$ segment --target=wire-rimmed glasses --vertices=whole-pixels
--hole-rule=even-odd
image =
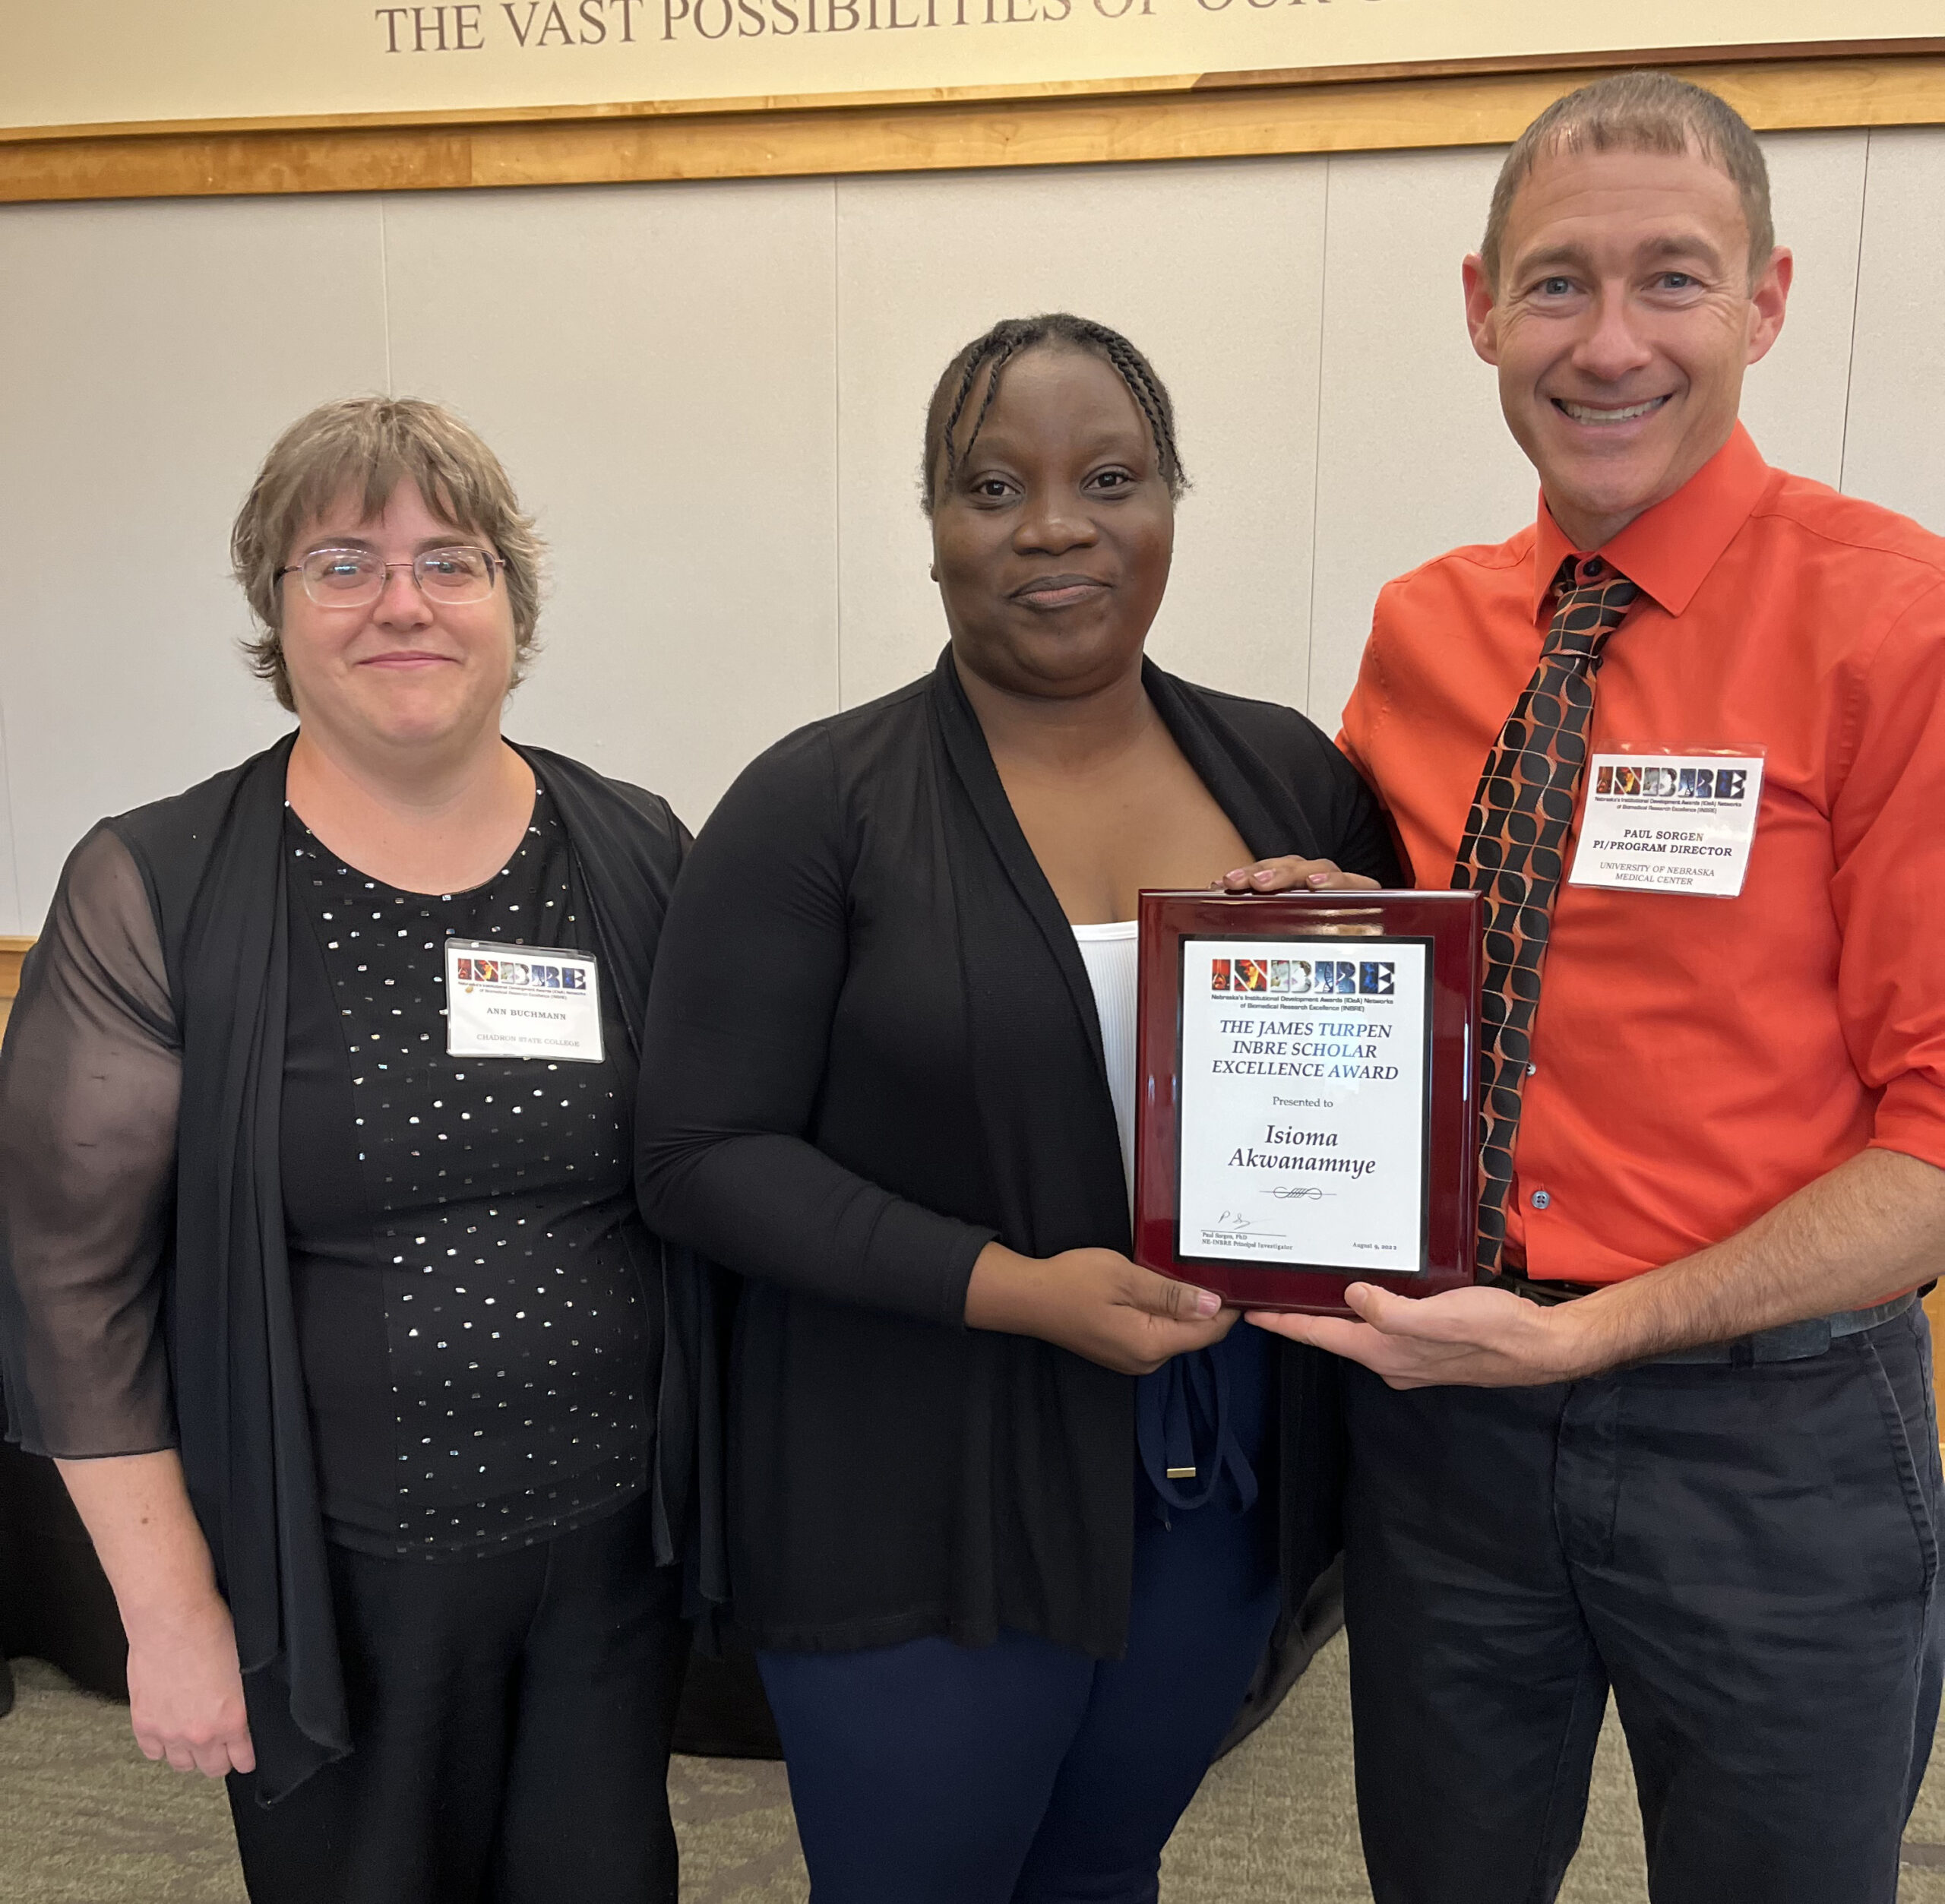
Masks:
[[[393,569],[409,570],[419,590],[429,601],[454,606],[479,603],[492,594],[497,571],[506,567],[504,560],[476,546],[455,544],[422,551],[409,562],[384,563],[374,551],[353,549],[324,549],[311,551],[300,562],[277,571],[277,580],[292,573],[299,575],[307,596],[320,606],[348,609],[368,606],[381,598]]]

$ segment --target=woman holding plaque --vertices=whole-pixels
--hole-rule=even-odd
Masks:
[[[374,397],[327,405],[297,422],[274,447],[236,523],[232,552],[261,631],[252,658],[298,726],[294,735],[188,792],[100,823],[73,851],[24,979],[0,1062],[0,1349],[15,1431],[59,1462],[122,1607],[134,1733],[149,1757],[228,1780],[246,1882],[266,1904],[674,1904],[677,1869],[663,1782],[687,1643],[674,1543],[692,1450],[679,1306],[691,1273],[642,1226],[631,1186],[640,1004],[686,833],[659,798],[501,736],[501,710],[533,648],[541,548],[498,460],[460,420],[431,403]]]
[[[1266,1643],[1333,1550],[1334,1393],[1320,1359],[1274,1345],[1204,1293],[1129,1260],[1137,890],[1198,886],[1273,854],[1333,859],[1364,884],[1396,875],[1376,804],[1327,739],[1297,713],[1190,686],[1144,661],[1142,647],[1167,584],[1181,473],[1169,396],[1141,353],[1108,327],[1064,315],[1001,324],[957,355],[929,406],[922,482],[950,644],[928,678],[788,738],[745,771],[693,849],[661,944],[645,1041],[639,1179],[648,1221],[742,1276],[729,1394],[728,1526],[736,1619],[757,1645],[819,1904],[974,1904],[1154,1897],[1160,1851],[1237,1710]]]

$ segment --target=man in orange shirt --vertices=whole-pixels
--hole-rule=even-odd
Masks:
[[[1767,467],[1736,419],[1743,374],[1779,334],[1793,267],[1773,240],[1763,157],[1746,125],[1714,96],[1662,74],[1609,78],[1549,108],[1509,155],[1464,289],[1475,349],[1497,370],[1505,418],[1542,479],[1538,521],[1508,542],[1438,557],[1384,590],[1341,740],[1384,799],[1419,886],[1472,886],[1487,905],[1478,1286],[1415,1301],[1354,1285],[1355,1322],[1260,1314],[1252,1320],[1343,1355],[1352,1446],[1346,1573],[1361,1821],[1379,1904],[1519,1904],[1553,1898],[1579,1837],[1596,1738],[1611,1687],[1635,1760],[1656,1904],[1890,1902],[1903,1830],[1938,1709],[1941,1637],[1932,1605],[1945,1520],[1925,1321],[1912,1293],[1945,1267],[1945,543],[1901,517]],[[1346,884],[1328,865],[1279,861],[1232,875],[1234,887]]]

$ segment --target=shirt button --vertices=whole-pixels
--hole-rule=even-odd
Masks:
[[[1543,1189],[1532,1193],[1530,1200],[1532,1207],[1536,1210],[1544,1210],[1549,1207],[1551,1200],[1550,1193]]]
[[[1586,558],[1580,565],[1583,580],[1597,580],[1605,571],[1605,565],[1601,558],[1596,556]]]
[[[1536,1074],[1537,1066],[1535,1063],[1529,1061],[1525,1065],[1525,1074],[1529,1077]]]

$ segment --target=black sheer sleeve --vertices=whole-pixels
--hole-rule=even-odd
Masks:
[[[0,1351],[13,1433],[30,1452],[71,1459],[151,1452],[176,1444],[167,1367],[160,1326],[160,1276],[172,1207],[182,1061],[159,938],[144,882],[126,845],[106,824],[91,831],[69,857],[40,939],[28,957],[0,1060]]]
[[[813,729],[780,745],[748,767],[716,809],[686,860],[656,956],[645,1030],[637,1131],[638,1192],[649,1226],[742,1273],[847,1302],[957,1327],[974,1259],[995,1232],[923,1208],[845,1168],[809,1140],[849,957],[850,859],[828,738]],[[726,960],[759,960],[765,976],[760,991],[725,982]]]

